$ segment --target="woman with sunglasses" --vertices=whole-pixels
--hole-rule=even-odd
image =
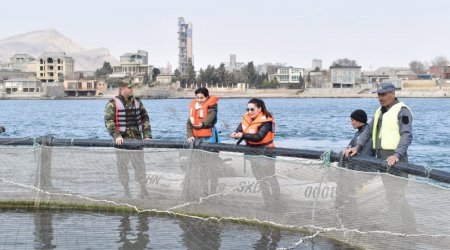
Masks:
[[[245,141],[247,146],[256,148],[267,147],[273,148],[274,146],[275,125],[273,116],[266,108],[264,101],[260,99],[254,98],[247,103],[247,111],[244,115],[241,122],[235,131],[230,134],[231,138],[239,139],[238,144],[243,140]],[[266,206],[272,209],[280,205],[280,187],[275,174],[275,160],[270,158],[259,156],[261,157],[248,157],[251,164],[252,171],[259,184]],[[251,153],[246,153],[246,155],[251,155]]]
[[[201,87],[195,90],[195,99],[191,101],[189,111],[189,118],[186,125],[188,142],[191,143],[196,139],[200,139],[207,142],[216,143],[220,143],[217,130],[215,126],[217,122],[217,115],[218,107],[217,103],[219,99],[217,96],[209,96],[209,92],[207,88]]]
[[[230,134],[230,137],[237,139],[240,141],[245,140],[247,146],[258,147],[274,147],[274,141],[273,143],[275,129],[275,125],[273,117],[269,111],[266,108],[264,101],[260,99],[254,98],[248,102],[247,107],[247,113],[245,113],[241,122],[235,131]]]

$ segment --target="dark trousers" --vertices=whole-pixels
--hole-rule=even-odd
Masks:
[[[182,160],[182,168],[185,172],[185,177],[183,181],[182,194],[185,200],[190,201],[198,201],[201,197],[205,197],[217,193],[218,179],[218,173],[223,163],[222,159],[219,157],[218,153],[212,153],[196,150],[189,150],[187,151],[181,151],[180,156]]]
[[[416,227],[416,223],[414,213],[407,201],[405,197],[406,193],[405,192],[407,188],[408,182],[407,180],[400,180],[391,176],[387,175],[382,175],[382,179],[385,190],[389,213],[395,221],[391,221],[390,224],[394,224],[401,225],[403,231],[414,232]],[[390,156],[394,154],[394,150],[377,150],[376,154],[378,159],[386,160]],[[387,173],[394,175],[405,178],[408,178],[408,174],[394,169],[389,169]],[[408,159],[407,155],[400,158],[399,162],[408,163]]]
[[[134,150],[125,150],[121,149],[116,151],[117,166],[119,179],[121,183],[124,187],[126,193],[129,194],[129,174],[128,170],[130,165],[134,168],[135,172],[135,179],[139,184],[142,192],[146,192],[146,174],[144,157],[144,153],[142,149]]]
[[[250,161],[253,174],[259,183],[260,189],[264,200],[267,205],[275,205],[279,204],[280,196],[280,186],[277,178],[275,175],[275,161],[276,160],[261,156],[249,156],[245,157]]]

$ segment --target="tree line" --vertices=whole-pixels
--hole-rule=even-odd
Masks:
[[[241,69],[236,69],[231,72],[227,71],[223,63],[217,68],[212,65],[208,65],[205,69],[201,68],[196,76],[194,67],[191,60],[189,60],[185,75],[180,73],[179,69],[175,70],[175,76],[174,81],[180,81],[182,87],[186,88],[191,86],[194,84],[223,87],[231,87],[236,86],[237,83],[246,83],[251,88],[275,88],[279,85],[277,80],[273,80],[269,81],[268,74],[258,72],[255,68],[253,62],[250,62]]]
[[[239,83],[246,83],[249,88],[277,88],[281,86],[276,78],[269,79],[269,74],[274,74],[277,67],[284,67],[280,65],[273,65],[272,72],[264,72],[256,69],[252,61],[248,63],[240,69],[236,69],[230,72],[225,67],[223,63],[217,68],[212,65],[208,65],[205,69],[201,68],[197,74],[190,58],[184,75],[178,69],[174,71],[175,76],[173,82],[179,81],[182,88],[188,88],[194,85],[225,87],[234,87]],[[437,56],[429,63],[424,61],[414,60],[409,63],[409,69],[416,74],[425,74],[430,72],[430,67],[436,66],[439,67],[449,66],[449,62],[448,58],[444,56]],[[104,62],[103,66],[95,71],[96,78],[102,78],[107,79],[107,75],[112,73],[113,70],[109,62]],[[311,83],[310,71],[305,77],[300,76],[298,83],[291,83],[286,86],[289,88],[305,88],[306,84]],[[332,62],[332,66],[336,67],[343,66],[358,66],[357,61],[346,58],[341,58]],[[161,72],[158,68],[154,68],[152,74],[144,76],[144,84],[150,84],[152,80],[154,81]],[[320,70],[316,68],[311,71],[316,72]],[[107,83],[111,83],[109,78]]]

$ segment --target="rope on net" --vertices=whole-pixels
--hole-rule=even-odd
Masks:
[[[41,153],[38,151],[37,150],[42,147],[42,145],[38,143],[38,138],[34,137],[33,137],[33,143],[32,147],[34,152],[34,157],[35,161],[39,162],[40,160]]]
[[[321,160],[324,167],[330,167],[332,161],[331,158],[331,150],[329,150],[325,151],[320,157],[320,161]]]
[[[434,169],[427,164],[425,165],[424,165],[426,177],[429,178],[430,178],[431,171]]]
[[[38,141],[36,137],[33,137],[33,145],[31,145],[35,148],[43,146],[42,145],[38,143]]]

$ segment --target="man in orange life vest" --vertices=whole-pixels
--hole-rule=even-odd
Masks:
[[[125,139],[149,140],[152,138],[151,129],[148,113],[139,98],[133,97],[133,91],[134,83],[130,80],[126,80],[119,82],[119,95],[109,101],[105,108],[104,117],[106,129],[114,139],[117,148],[121,148]],[[131,197],[129,186],[129,182],[128,165],[131,164],[135,170],[135,177],[139,184],[141,191],[140,196],[142,198],[148,195],[146,187],[146,176],[144,154],[141,147],[136,150],[118,150],[116,154],[117,158],[117,163],[119,178],[124,188],[126,196]]]
[[[247,103],[247,112],[235,131],[230,134],[230,137],[241,140],[245,140],[248,147],[274,147],[274,143],[275,125],[273,116],[271,114],[266,108],[264,101],[260,99],[254,98]],[[280,205],[280,187],[275,174],[275,163],[273,159],[268,159],[264,157],[249,157],[253,174],[258,181],[266,205],[271,208]],[[246,153],[247,155],[251,155],[251,153]]]

